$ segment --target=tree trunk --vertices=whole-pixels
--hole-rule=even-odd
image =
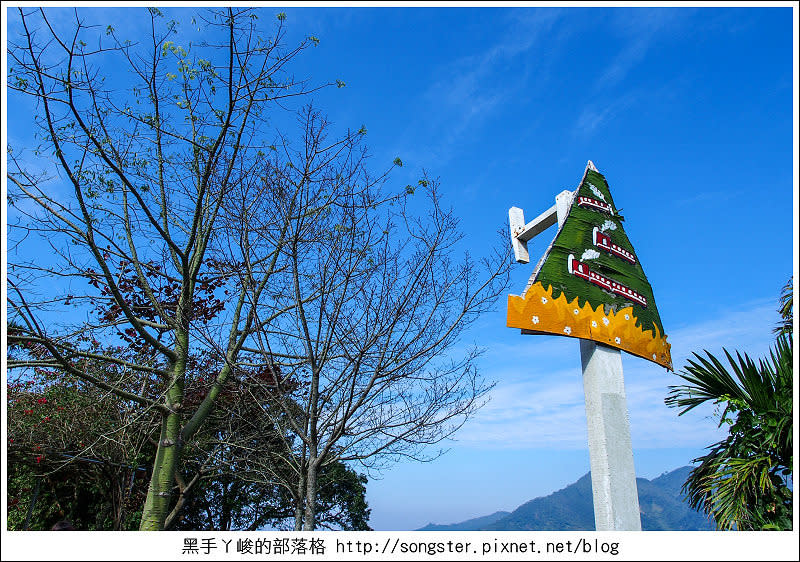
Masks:
[[[317,480],[318,464],[317,459],[312,457],[309,460],[306,479],[305,502],[305,508],[303,530],[314,530],[316,523],[316,507],[317,485]]]
[[[294,500],[295,505],[294,508],[294,530],[298,531],[302,530],[303,526],[304,506],[303,497],[304,493],[302,490]],[[303,478],[301,486],[304,486],[304,480]]]
[[[151,479],[141,519],[140,530],[163,530],[166,517],[169,513],[174,476],[180,455],[178,444],[180,433],[180,416],[175,413],[170,413],[164,418]]]
[[[117,531],[122,530],[122,522],[124,515],[124,481],[126,472],[122,471],[122,476],[113,474],[110,477],[110,482],[112,502],[112,530]]]
[[[302,455],[298,472],[299,476],[296,489],[293,494],[295,505],[294,515],[295,513],[294,530],[297,531],[303,530],[303,526],[305,510],[306,497],[306,478],[307,466],[306,461],[307,445],[303,444]]]
[[[158,445],[151,478],[140,524],[140,530],[164,530],[165,521],[170,512],[171,492],[174,485],[175,473],[180,461],[181,449],[181,414],[176,411],[183,399],[188,348],[188,332],[179,330],[176,336],[176,354],[178,358],[172,369],[172,380],[166,395],[167,405],[171,411],[163,417],[161,433]]]

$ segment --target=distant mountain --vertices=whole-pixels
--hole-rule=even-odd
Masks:
[[[521,505],[508,516],[487,526],[486,530],[562,530],[567,531],[594,530],[594,517],[590,476],[588,473],[576,482],[564,488],[545,497],[536,498]]]
[[[427,531],[443,531],[466,530],[476,530],[481,529],[511,514],[506,511],[498,511],[493,514],[464,521],[460,523],[445,525],[439,525],[431,523],[418,530]]]
[[[637,479],[637,485],[639,493],[640,507],[643,530],[715,530],[716,526],[703,514],[691,508],[680,490],[691,472],[691,467],[686,466],[664,474],[650,481],[643,479]]]
[[[594,517],[590,474],[587,473],[576,482],[547,496],[534,499],[523,504],[510,513],[500,511],[490,515],[450,525],[440,525],[430,524],[420,530],[443,530],[447,531],[462,530],[562,530],[569,531],[594,530]],[[714,530],[715,526],[702,514],[692,509],[683,498],[681,488],[692,468],[686,466],[662,475],[652,480],[637,477],[637,485],[643,530]]]

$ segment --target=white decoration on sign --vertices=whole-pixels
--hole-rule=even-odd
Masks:
[[[600,256],[599,252],[593,249],[588,249],[583,252],[583,253],[581,257],[581,261],[592,260],[590,259],[595,259]]]
[[[567,326],[563,330],[565,334],[570,335],[571,333],[571,327]]]
[[[604,196],[600,190],[593,184],[592,183],[588,183],[588,185],[591,190],[596,197],[604,202],[606,202]]]
[[[607,230],[616,230],[617,226],[614,222],[610,220],[606,220],[600,228],[601,232],[605,232]]]

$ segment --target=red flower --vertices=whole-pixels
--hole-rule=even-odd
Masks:
[[[50,416],[45,416],[47,417],[44,417],[42,421],[48,421],[50,420]]]
[[[45,398],[39,398],[38,400],[37,398],[37,403],[40,404],[45,404],[47,403],[47,399]]]
[[[37,456],[35,459],[36,463],[40,463],[43,457],[41,456]]]
[[[27,410],[26,410],[23,412],[27,415],[29,415],[33,413],[33,410],[29,409]]]

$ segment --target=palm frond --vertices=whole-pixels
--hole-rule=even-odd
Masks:
[[[719,528],[745,530],[791,528],[792,495],[786,484],[793,467],[792,430],[793,343],[791,334],[781,333],[768,356],[755,362],[746,354],[724,352],[727,365],[706,350],[705,357],[696,353],[679,374],[686,384],[670,387],[670,392],[665,401],[668,406],[681,408],[680,415],[704,403],[724,404],[720,425],[726,421],[731,424],[727,438],[708,447],[709,453],[693,461],[697,464],[692,470],[683,488],[692,507],[703,511],[714,519]]]
[[[678,413],[681,415],[704,403],[729,402],[723,414],[723,419],[729,409],[749,408],[756,412],[765,412],[775,410],[778,406],[777,397],[781,395],[778,388],[787,382],[791,388],[792,351],[791,335],[780,335],[767,360],[761,359],[758,364],[745,353],[736,352],[735,358],[725,348],[723,350],[729,366],[725,366],[718,358],[708,351],[704,349],[705,357],[695,353],[681,372],[677,373],[687,384],[669,386],[670,391],[665,401],[668,406],[684,408]]]
[[[793,331],[793,277],[790,277],[788,281],[781,290],[779,312],[782,318],[780,323],[775,327],[773,331],[778,334],[791,334]]]
[[[681,415],[706,402],[717,403],[733,399],[746,403],[750,401],[751,397],[748,388],[753,384],[743,384],[742,377],[750,378],[750,371],[755,369],[755,365],[747,355],[737,357],[743,364],[739,366],[727,350],[723,350],[737,377],[734,378],[720,360],[708,351],[704,349],[705,357],[694,352],[695,359],[689,359],[688,364],[678,375],[688,383],[684,385],[674,385],[669,387],[670,392],[664,403],[671,407],[682,407]]]

